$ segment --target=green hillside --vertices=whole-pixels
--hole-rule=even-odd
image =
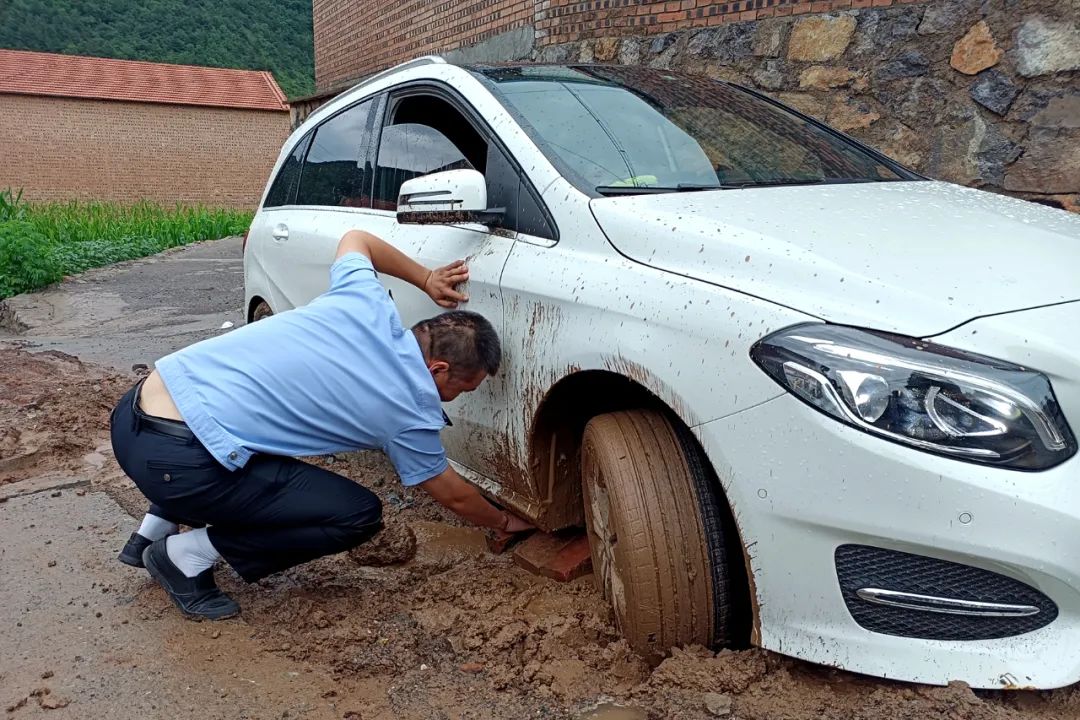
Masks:
[[[313,66],[312,0],[95,0],[91,2],[64,0],[0,0],[0,48],[28,50],[234,68],[270,70],[289,98],[311,93],[314,87]]]

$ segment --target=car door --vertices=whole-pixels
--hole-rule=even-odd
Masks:
[[[468,263],[470,278],[463,290],[471,299],[460,308],[484,315],[500,332],[502,327],[502,308],[499,284],[501,273],[514,242],[509,233],[475,224],[455,225],[412,225],[397,223],[396,212],[399,189],[407,179],[449,169],[472,168],[484,173],[486,154],[478,147],[489,142],[478,127],[440,91],[419,85],[389,94],[376,153],[373,189],[373,210],[379,221],[369,228],[400,250],[429,268],[441,267],[461,258]],[[444,408],[453,424],[441,434],[449,455],[458,464],[485,474],[492,473],[500,445],[505,442],[506,398],[501,376],[486,380],[475,392],[465,393]],[[382,277],[382,282],[389,290],[407,327],[442,311],[422,291],[396,278]]]

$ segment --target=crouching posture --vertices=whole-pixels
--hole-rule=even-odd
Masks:
[[[382,528],[381,502],[371,491],[346,478],[295,458],[362,449],[384,449],[405,486],[420,486],[438,501],[472,523],[510,533],[529,528],[527,523],[493,506],[449,466],[439,435],[447,420],[439,403],[475,389],[500,366],[500,344],[494,328],[480,315],[464,311],[446,312],[406,330],[375,272],[383,272],[417,285],[442,307],[452,308],[468,299],[454,288],[468,278],[462,261],[434,270],[427,270],[373,235],[355,231],[344,235],[330,271],[330,290],[307,305],[191,346],[159,360],[153,373],[129,390],[112,412],[111,441],[119,464],[150,502],[150,510],[119,556],[122,562],[147,569],[187,617],[219,619],[237,614],[239,606],[215,585],[212,566],[222,557],[248,582],[318,557],[350,549],[368,540]],[[180,523],[197,529],[177,535]]]

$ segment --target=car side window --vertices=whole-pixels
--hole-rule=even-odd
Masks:
[[[400,187],[406,181],[419,176],[454,169],[475,169],[461,151],[443,133],[428,125],[416,123],[403,123],[386,126],[383,130],[380,140],[375,173],[374,208],[385,210],[396,210]]]
[[[293,204],[299,182],[303,160],[311,138],[310,132],[298,143],[282,165],[268,193],[263,208],[276,207]]]
[[[370,191],[372,174],[369,149],[373,99],[353,106],[329,119],[317,128],[303,165],[296,202],[300,205],[314,205],[360,207],[371,207]]]

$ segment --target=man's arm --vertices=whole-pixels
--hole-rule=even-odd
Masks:
[[[358,252],[368,257],[377,272],[384,273],[408,282],[425,292],[439,305],[446,308],[456,308],[459,302],[468,302],[468,296],[453,289],[459,284],[468,281],[468,270],[463,260],[459,260],[441,268],[431,270],[416,262],[392,246],[376,236],[363,231],[351,230],[342,237],[336,253],[336,259],[350,252]]]
[[[477,525],[490,528],[506,533],[512,533],[532,529],[531,525],[510,513],[498,509],[485,499],[477,489],[468,483],[451,467],[447,467],[442,473],[426,481],[421,485],[435,500],[461,517]]]

